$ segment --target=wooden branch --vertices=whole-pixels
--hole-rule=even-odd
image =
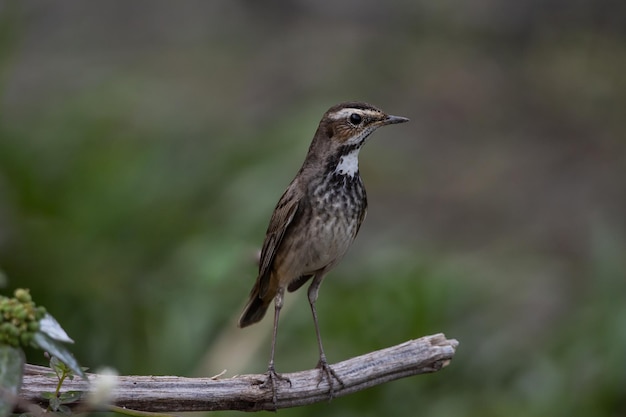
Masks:
[[[117,406],[138,410],[158,412],[171,412],[231,410],[252,411],[292,407],[329,400],[329,387],[326,380],[318,384],[319,369],[286,374],[292,383],[280,382],[277,391],[277,405],[272,404],[272,393],[270,389],[259,387],[266,377],[262,374],[242,375],[224,379],[208,378],[189,378],[169,376],[116,376],[117,384],[113,392],[113,403]],[[442,333],[424,337],[337,363],[331,366],[346,385],[335,388],[335,396],[342,396],[396,379],[419,374],[435,372],[448,365],[459,343],[453,339],[447,339]],[[55,391],[57,379],[49,376],[50,369],[27,364],[20,399],[45,406],[41,393]],[[79,378],[63,382],[62,392],[73,390],[88,392],[89,384]],[[92,383],[100,377],[96,374],[87,374]]]

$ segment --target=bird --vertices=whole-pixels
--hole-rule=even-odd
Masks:
[[[277,384],[280,379],[292,385],[289,379],[275,371],[274,356],[279,318],[286,290],[290,292],[295,291],[311,280],[307,295],[313,318],[319,352],[318,367],[320,371],[318,386],[324,378],[328,382],[330,400],[335,396],[333,377],[343,387],[343,381],[329,365],[323,347],[315,305],[321,283],[326,275],[342,258],[353,242],[366,215],[367,207],[366,191],[359,172],[358,161],[359,152],[373,132],[383,126],[408,122],[408,118],[389,115],[373,105],[363,102],[345,102],[330,107],[322,117],[301,167],[278,202],[272,214],[260,254],[258,275],[238,323],[240,329],[258,322],[265,316],[270,304],[274,301],[274,320],[270,356],[266,378],[260,386],[272,389],[272,400],[275,406],[277,402]]]

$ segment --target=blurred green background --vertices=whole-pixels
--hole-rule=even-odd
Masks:
[[[107,364],[126,374],[171,374],[195,376],[264,372],[267,363],[271,320],[241,331],[234,325],[256,276],[255,255],[262,242],[272,208],[302,162],[321,115],[329,106],[344,100],[365,100],[412,121],[376,132],[361,154],[361,172],[368,189],[370,211],[353,248],[322,286],[318,308],[326,351],[331,363],[438,331],[462,343],[450,367],[437,374],[405,379],[322,404],[279,412],[286,416],[367,416],[390,415],[458,416],[625,416],[626,408],[626,1],[384,1],[117,1],[52,3],[22,0],[0,2],[0,261],[5,295],[17,287],[28,287],[77,341],[72,348],[81,363],[94,369]],[[279,330],[276,367],[280,373],[308,369],[318,361],[313,326],[304,291],[291,296]],[[43,363],[39,352],[31,352],[29,362]]]

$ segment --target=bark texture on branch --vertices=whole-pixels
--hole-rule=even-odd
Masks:
[[[168,376],[116,376],[117,385],[113,393],[114,405],[142,411],[169,412],[230,410],[253,411],[299,406],[329,400],[329,387],[325,379],[318,384],[319,370],[313,369],[300,372],[285,374],[292,383],[280,382],[277,389],[278,400],[275,408],[272,402],[272,391],[259,386],[265,379],[264,374],[241,375],[230,378],[191,378]],[[453,339],[447,339],[442,333],[405,342],[401,344],[336,363],[332,367],[344,383],[343,387],[335,386],[335,396],[339,397],[383,383],[412,375],[435,372],[446,366],[454,355],[458,342]],[[54,391],[58,382],[56,378],[48,376],[50,372],[48,368],[26,365],[20,399],[45,406],[41,393]],[[62,392],[72,390],[89,392],[89,384],[79,378],[63,383]],[[91,383],[100,377],[96,374],[87,374]]]

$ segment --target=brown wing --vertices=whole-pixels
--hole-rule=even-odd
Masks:
[[[269,288],[271,267],[286,230],[292,221],[297,210],[302,196],[301,192],[294,182],[287,189],[279,201],[272,215],[268,228],[261,252],[259,267],[259,274],[258,278],[259,292],[260,297],[263,298]]]

